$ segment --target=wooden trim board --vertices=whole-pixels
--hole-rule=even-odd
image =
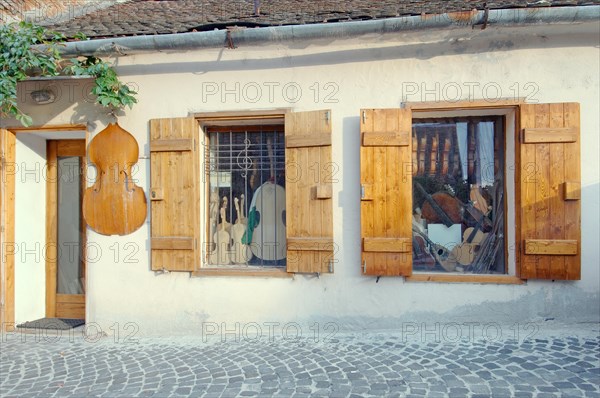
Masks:
[[[520,285],[526,282],[516,276],[508,275],[486,275],[456,274],[441,274],[414,274],[404,278],[408,282],[429,282],[452,283],[470,283],[493,284],[515,284]]]
[[[45,316],[51,318],[56,316],[56,289],[57,259],[57,232],[58,226],[57,221],[57,190],[56,186],[57,174],[57,150],[58,148],[57,141],[52,140],[47,142],[47,153],[46,151],[47,167],[46,202],[46,247],[45,260],[46,285]]]
[[[494,100],[495,101],[481,99],[465,100],[453,102],[444,101],[434,102],[406,102],[405,106],[414,112],[438,110],[480,109],[487,108],[502,108],[515,107],[525,103],[525,98],[505,98]]]
[[[14,329],[15,315],[15,268],[14,256],[15,248],[14,244],[15,238],[15,172],[7,172],[6,166],[10,164],[15,164],[15,134],[7,130],[0,129],[0,160],[2,163],[0,167],[0,183],[3,184],[0,199],[0,224],[2,227],[0,234],[3,258],[0,270],[0,293],[4,296],[0,298],[4,304],[0,309],[0,334]],[[12,250],[9,251],[9,243],[13,243]]]
[[[289,273],[283,268],[260,268],[256,267],[248,268],[224,267],[222,268],[201,268],[198,270],[191,273],[192,277],[217,276],[221,276],[234,277],[238,276],[267,277],[274,277],[289,278],[293,277],[293,273]]]
[[[75,124],[73,125],[47,125],[31,126],[27,127],[21,126],[6,127],[6,129],[14,133],[39,133],[59,131],[87,131],[87,125],[83,124]]]

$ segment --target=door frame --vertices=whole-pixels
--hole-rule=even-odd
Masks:
[[[83,251],[81,255],[83,259],[82,270],[84,285],[86,274],[85,249],[87,236],[86,229],[87,227],[81,209],[85,187],[87,167],[85,160],[86,156],[86,139],[48,139],[47,143],[46,162],[47,160],[46,205],[46,251],[45,262],[46,284],[46,295],[45,306],[47,318],[85,318],[85,297],[86,285],[83,286],[83,294],[61,294],[57,292],[58,258],[57,254],[58,236],[58,157],[65,156],[76,156],[83,159],[79,176],[79,187],[80,194],[79,201],[81,242],[80,246]]]
[[[0,184],[4,184],[0,201],[0,228],[2,240],[0,250],[0,260],[1,264],[0,271],[0,335],[5,332],[15,330],[15,290],[14,249],[9,251],[7,242],[14,245],[15,231],[15,182],[14,165],[12,174],[7,172],[5,165],[16,163],[16,151],[15,144],[16,134],[27,133],[40,133],[54,131],[85,131],[86,149],[89,144],[90,134],[86,124],[63,124],[61,125],[40,125],[28,127],[18,126],[0,127],[0,160],[3,164],[0,177]]]

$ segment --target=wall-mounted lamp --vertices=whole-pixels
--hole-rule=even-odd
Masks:
[[[52,103],[56,100],[56,96],[53,91],[52,91],[48,89],[41,89],[43,90],[38,90],[31,92],[31,97],[34,102],[39,105],[48,104]]]

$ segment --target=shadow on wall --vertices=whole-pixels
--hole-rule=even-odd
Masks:
[[[75,79],[64,81],[27,81],[18,83],[18,102],[20,109],[33,118],[33,126],[37,126],[49,124],[83,124],[88,126],[88,131],[95,131],[98,127],[115,121],[115,117],[110,114],[110,110],[95,103],[95,97],[89,92],[93,86],[93,79]],[[50,104],[39,105],[32,99],[31,92],[47,89],[55,94],[56,100]],[[16,119],[8,118],[3,118],[0,123],[1,127],[22,127]],[[64,117],[65,111],[72,107],[72,111],[67,121]],[[118,111],[115,116],[124,116],[124,111]]]
[[[576,288],[599,290],[598,282],[600,278],[596,260],[599,256],[597,243],[600,239],[600,233],[597,221],[600,217],[599,208],[600,184],[582,186],[579,201],[563,201],[562,183],[553,190],[548,190],[548,181],[539,176],[534,176],[532,181],[537,197],[549,196],[544,200],[527,205],[528,212],[544,222],[543,228],[538,228],[538,236],[531,232],[527,238],[548,239],[575,239],[564,232],[569,228],[581,228],[581,282],[559,282],[567,284],[579,284]],[[343,181],[344,190],[339,194],[338,207],[342,208],[342,228],[344,232],[341,246],[344,252],[345,265],[351,275],[361,275],[361,236],[360,225],[360,161],[360,124],[359,117],[347,117],[342,120],[344,133],[342,161],[344,170]],[[537,277],[542,278],[555,267],[565,268],[565,256],[529,256],[534,262],[533,267],[538,270]],[[581,221],[574,219],[568,219],[570,213],[562,210],[570,206],[576,209],[577,205],[581,206]],[[530,169],[524,169],[522,178],[531,178]],[[536,168],[537,172],[544,173],[543,169]],[[507,250],[516,250],[513,246]]]
[[[462,329],[464,334],[470,327],[480,330],[489,327],[502,329],[501,335],[506,338],[515,337],[514,333],[542,331],[544,327],[551,328],[557,324],[588,324],[597,328],[600,318],[600,295],[596,293],[586,292],[569,283],[542,287],[536,291],[517,296],[513,301],[496,301],[492,299],[480,297],[474,298],[473,303],[459,306],[445,312],[410,310],[396,317],[387,316],[383,317],[354,316],[348,317],[315,319],[324,324],[328,322],[334,322],[340,330],[349,331],[365,329],[374,330],[389,330],[406,332],[425,327],[432,334],[443,332],[444,329]],[[446,300],[440,295],[438,299],[432,290],[431,299]],[[518,289],[521,287],[512,285],[510,289]]]
[[[541,39],[527,40],[517,36],[504,40],[485,38],[474,38],[466,44],[453,39],[449,39],[426,45],[422,43],[401,45],[374,49],[359,49],[331,51],[332,46],[324,48],[321,52],[313,54],[267,58],[249,58],[242,60],[221,60],[224,49],[220,51],[215,61],[197,62],[171,62],[167,60],[163,63],[126,65],[117,67],[120,76],[165,74],[180,73],[203,73],[211,71],[241,71],[256,70],[285,69],[319,65],[338,65],[348,63],[411,59],[426,60],[446,55],[464,55],[485,53],[510,49],[522,49],[576,47],[585,46],[582,37],[561,36],[549,41]],[[304,45],[289,48],[302,49],[308,47]],[[592,42],[596,41],[595,37]]]

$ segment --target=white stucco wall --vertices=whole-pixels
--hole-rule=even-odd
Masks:
[[[16,324],[45,317],[45,259],[43,250],[45,245],[46,183],[45,177],[46,154],[46,140],[38,136],[30,134],[21,134],[16,141],[16,157],[17,161],[15,191],[15,252],[15,295],[19,297],[15,302],[15,318]]]
[[[334,320],[341,328],[396,328],[404,322],[492,321],[507,322],[540,321],[549,318],[584,321],[598,320],[600,280],[599,253],[599,93],[600,54],[594,25],[582,26],[471,30],[381,36],[375,35],[358,39],[283,44],[118,57],[118,71],[122,78],[139,88],[138,104],[119,118],[120,125],[136,136],[140,146],[140,170],[134,177],[149,192],[148,119],[186,116],[196,111],[229,111],[267,108],[290,107],[295,111],[331,109],[333,126],[333,160],[340,165],[334,190],[334,241],[340,248],[334,274],[319,277],[298,275],[292,278],[242,277],[193,277],[186,273],[155,274],[149,270],[149,220],[137,231],[125,237],[104,237],[89,231],[88,242],[98,254],[89,253],[88,275],[87,318],[110,334],[110,325],[135,322],[140,334],[201,333],[203,322],[215,322],[233,330],[237,321],[242,327],[250,322],[268,322],[309,324]],[[410,283],[400,278],[375,278],[363,276],[360,271],[359,132],[359,109],[375,107],[399,107],[403,99],[410,101],[469,99],[493,99],[500,97],[526,97],[529,102],[579,102],[581,106],[582,193],[582,279],[575,282],[528,281],[525,285]],[[93,133],[100,132],[111,119],[86,101],[78,101],[85,84],[75,81],[69,88],[62,85],[62,98],[55,104],[27,108],[40,123],[65,123],[88,122]],[[21,86],[22,93],[33,90],[37,82]],[[302,90],[295,96],[294,88]]]

